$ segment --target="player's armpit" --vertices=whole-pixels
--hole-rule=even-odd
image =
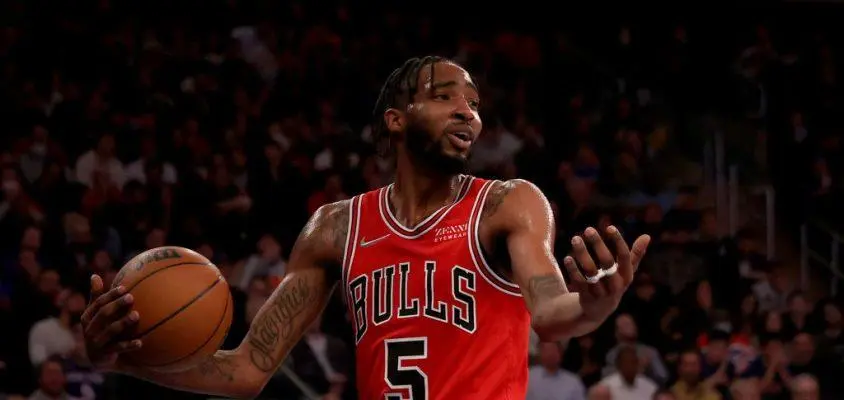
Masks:
[[[558,264],[554,256],[555,224],[552,209],[544,194],[532,183],[518,179],[504,182],[493,187],[488,195],[485,207],[484,223],[492,224],[493,231],[505,237],[514,281],[520,288],[527,306],[531,314],[533,328],[541,338],[554,339],[564,336],[573,336],[578,329],[582,312],[577,293],[569,293]]]
[[[257,396],[305,331],[316,319],[326,305],[338,278],[348,226],[348,202],[344,201],[324,206],[314,214],[300,235],[292,251],[287,267],[287,273],[281,283],[254,318],[247,336],[237,349],[230,351],[218,351],[215,355],[196,367],[180,373],[162,374],[131,368],[121,368],[121,371],[160,385],[187,391],[240,398],[249,398]]]

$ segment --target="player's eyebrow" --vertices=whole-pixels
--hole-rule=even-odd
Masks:
[[[458,82],[454,80],[446,81],[434,82],[431,86],[432,90],[450,87],[458,85]],[[466,84],[468,86],[477,92],[478,92],[477,86],[471,81],[467,81]]]

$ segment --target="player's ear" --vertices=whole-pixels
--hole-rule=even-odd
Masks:
[[[384,116],[384,120],[387,131],[391,133],[402,132],[404,129],[406,122],[405,113],[397,109],[393,108],[390,108],[385,111]]]

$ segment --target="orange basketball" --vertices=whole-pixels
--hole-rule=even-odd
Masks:
[[[143,252],[126,263],[115,278],[112,287],[123,285],[134,298],[133,308],[139,313],[140,318],[130,335],[132,339],[142,339],[142,348],[122,355],[123,360],[132,365],[163,372],[180,371],[195,365],[218,350],[227,334],[231,323],[233,305],[228,285],[218,269],[207,259],[193,250],[179,247],[160,247]]]

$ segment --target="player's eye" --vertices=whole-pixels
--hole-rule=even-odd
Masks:
[[[479,109],[480,105],[480,102],[477,100],[469,100],[469,102],[468,102],[471,108],[475,110]]]
[[[450,100],[450,95],[446,94],[435,94],[434,97],[435,99],[440,100]]]

